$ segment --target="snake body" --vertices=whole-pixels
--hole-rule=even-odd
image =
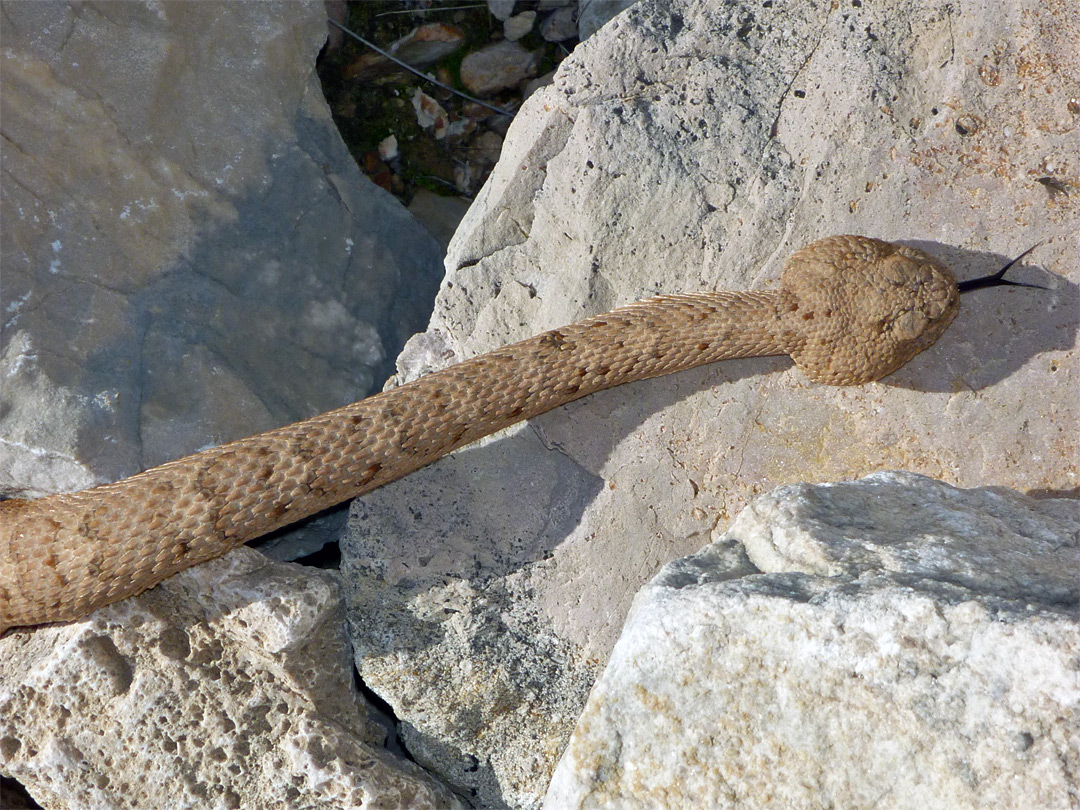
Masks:
[[[813,243],[788,258],[778,291],[710,292],[659,296],[556,329],[465,361],[351,405],[300,422],[191,455],[122,480],[75,493],[0,502],[0,633],[8,628],[78,618],[96,608],[141,592],[182,569],[218,556],[243,543],[408,474],[457,449],[512,424],[600,390],[725,359],[788,354],[813,381],[838,385],[862,384],[892,372],[935,341],[957,314],[960,293],[949,269],[919,250],[863,237],[839,235]]]

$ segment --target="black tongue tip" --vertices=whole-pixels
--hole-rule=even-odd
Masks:
[[[1026,250],[1007,264],[996,273],[958,283],[958,289],[961,294],[983,288],[999,286],[1006,286],[1025,287],[1045,290],[1049,288],[1039,285],[1009,280],[1004,278],[1005,273],[1022,259],[1044,243],[1039,242]]]

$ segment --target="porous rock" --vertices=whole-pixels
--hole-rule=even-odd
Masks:
[[[551,784],[545,807],[552,810],[621,809],[845,807],[1068,810],[1080,797],[1080,674],[1075,663],[1080,655],[1080,590],[1076,578],[1080,548],[1080,511],[1073,500],[1034,500],[1012,492],[958,489],[911,473],[882,473],[848,484],[783,487],[756,501],[717,539],[698,553],[670,564],[638,595],[622,636],[594,690]]]
[[[322,2],[246,2],[77,4],[40,2],[4,5],[4,48],[1,57],[4,154],[0,193],[3,328],[0,353],[0,493],[35,495],[99,484],[208,446],[305,417],[362,397],[385,378],[390,357],[425,320],[441,271],[441,249],[398,203],[362,176],[335,129],[313,67],[327,30]]]
[[[560,502],[563,493],[595,493],[600,483],[557,452],[550,452],[526,469],[516,464],[517,457],[536,448],[537,436],[524,426],[491,445],[484,443],[452,457],[451,476],[433,487],[430,470],[419,470],[420,494],[404,508],[398,499],[378,496],[357,501],[350,517],[349,555],[341,574],[353,585],[347,605],[357,664],[365,683],[388,701],[401,723],[400,738],[415,759],[485,808],[536,806],[599,669],[570,664],[576,651],[549,631],[534,607],[516,596],[529,587],[527,566],[544,560],[584,507],[582,502]],[[430,545],[422,527],[436,518],[442,527],[441,543]],[[521,491],[547,495],[518,510]],[[479,498],[488,499],[488,510],[473,509]],[[498,548],[485,541],[492,536],[507,540]],[[387,556],[387,545],[399,550]],[[490,464],[494,452],[501,463]]]
[[[507,703],[479,705],[466,718],[442,709],[434,672],[484,664],[516,628],[505,622],[461,623],[460,616],[526,614],[538,649],[559,649],[567,683],[583,684],[608,657],[636,591],[668,561],[691,553],[757,495],[785,483],[851,479],[880,469],[907,468],[965,487],[993,484],[1044,494],[1073,494],[1079,482],[1076,323],[1080,246],[1075,225],[1080,195],[1048,191],[1040,176],[1071,189],[1080,152],[1080,62],[1072,43],[1077,24],[1060,6],[1040,4],[958,6],[941,0],[904,0],[885,11],[873,4],[754,5],[644,0],[613,20],[562,63],[553,84],[528,99],[509,130],[499,164],[463,221],[447,255],[447,273],[428,332],[405,351],[400,365],[405,378],[655,293],[773,287],[785,256],[814,238],[847,232],[905,241],[942,257],[962,278],[988,273],[1041,238],[1048,241],[1012,274],[1051,290],[998,289],[965,295],[959,317],[936,345],[886,380],[850,390],[811,385],[783,358],[732,361],[599,394],[534,420],[510,435],[514,453],[504,453],[497,440],[470,450],[469,463],[489,488],[462,487],[455,460],[365,497],[363,529],[345,558],[374,559],[409,582],[386,606],[403,612],[397,628],[413,627],[416,639],[396,638],[404,677],[386,678],[384,696],[418,735],[458,723],[457,740],[507,710]],[[531,701],[525,718],[474,755],[483,781],[502,778],[491,760],[551,737],[562,715]],[[365,562],[349,573],[351,599],[381,587]],[[558,457],[559,480],[500,492]],[[383,648],[378,627],[359,625],[353,632],[357,650]],[[477,651],[468,662],[439,658],[442,642]],[[535,807],[547,777],[538,771],[530,789]],[[972,113],[985,123],[976,130],[955,125]],[[423,621],[413,619],[414,601],[425,601]],[[361,672],[380,665],[359,653]],[[459,769],[452,751],[445,768]]]
[[[591,0],[579,3],[578,18],[578,37],[583,41],[593,35],[612,19],[639,0]]]
[[[365,718],[365,702],[355,689],[337,575],[270,561],[256,551],[244,548],[182,573],[146,593],[95,612],[90,618],[66,625],[9,633],[0,643],[0,772],[16,778],[45,808],[229,808],[318,807],[458,808],[452,795],[414,765],[383,750],[380,729]]]

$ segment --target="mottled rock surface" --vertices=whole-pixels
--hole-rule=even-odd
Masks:
[[[252,3],[78,4],[40,2],[3,4],[2,105],[3,159],[0,195],[2,269],[0,355],[0,493],[32,495],[100,483],[202,448],[360,399],[382,381],[403,340],[424,324],[441,271],[439,246],[393,198],[362,177],[333,125],[313,67],[327,31],[323,3]]]
[[[1080,801],[1080,636],[1078,570],[1080,563],[1080,511],[1075,500],[1033,500],[1008,491],[960,490],[934,480],[906,473],[882,473],[854,483],[781,488],[750,505],[726,533],[696,554],[671,563],[637,597],[630,617],[553,779],[544,807],[555,809],[865,807],[957,810],[995,808],[1066,810]]]
[[[639,0],[585,0],[585,2],[580,2],[578,8],[578,33],[579,39],[584,40],[592,36],[604,25],[617,15]]]
[[[285,563],[272,563],[257,552],[244,548],[182,573],[142,595],[98,611],[85,621],[8,634],[0,643],[0,772],[16,777],[45,808],[229,808],[318,807],[455,808],[459,803],[419,768],[384,751],[379,728],[366,720],[364,700],[355,690],[337,575]]]
[[[563,493],[596,493],[602,483],[554,450],[527,468],[516,464],[522,454],[536,451],[537,437],[527,425],[492,443],[484,443],[455,455],[436,483],[429,468],[414,474],[418,495],[405,505],[393,498],[373,497],[357,501],[351,514],[349,548],[341,574],[353,585],[349,600],[349,619],[358,667],[366,684],[386,699],[403,723],[399,734],[413,757],[466,795],[474,791],[482,807],[527,807],[536,805],[600,667],[574,662],[575,649],[551,633],[532,605],[517,596],[529,586],[528,567],[550,556],[562,536],[571,529],[587,500],[560,502]],[[425,532],[434,521],[442,527],[437,545]],[[487,501],[487,510],[471,508],[480,498]],[[494,536],[505,539],[500,547],[489,542]],[[533,496],[523,504],[520,492]]]
[[[792,250],[824,235],[851,232],[908,242],[939,255],[963,278],[989,273],[1040,239],[1047,240],[1014,275],[1052,290],[988,290],[965,297],[961,314],[937,345],[883,382],[847,390],[811,385],[783,358],[735,361],[606,392],[539,418],[510,436],[511,453],[496,440],[467,452],[475,486],[463,485],[459,461],[450,460],[365,498],[353,547],[345,549],[349,593],[366,609],[383,573],[400,586],[383,602],[393,634],[358,623],[353,639],[358,650],[395,649],[402,676],[385,674],[378,654],[357,663],[416,734],[476,740],[502,716],[520,717],[479,749],[454,744],[442,757],[445,773],[472,772],[492,797],[513,782],[515,794],[539,803],[546,776],[539,770],[527,787],[500,764],[533,755],[536,740],[557,740],[565,715],[529,689],[530,667],[516,674],[510,703],[477,704],[466,716],[446,705],[440,675],[455,668],[491,672],[527,615],[530,645],[559,653],[560,683],[583,684],[608,657],[636,591],[668,561],[693,552],[759,493],[790,482],[853,479],[877,470],[907,468],[960,486],[1001,485],[1039,494],[1074,494],[1079,483],[1077,322],[1080,239],[1076,227],[1080,194],[1053,190],[1080,182],[1080,64],[1077,22],[1062,6],[1037,3],[958,5],[940,0],[905,0],[888,6],[819,3],[756,5],[644,0],[612,20],[562,64],[552,85],[531,96],[509,130],[500,163],[456,233],[430,329],[401,359],[403,378],[658,292],[771,287]],[[555,467],[560,478],[533,483],[531,471]],[[559,695],[559,707],[585,701],[584,693]]]
[[[482,97],[490,95],[500,90],[517,86],[526,79],[535,76],[539,60],[537,55],[528,51],[516,42],[503,41],[485,47],[469,54],[462,60],[460,69],[461,81],[470,92]]]

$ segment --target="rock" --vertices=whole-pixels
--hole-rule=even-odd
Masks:
[[[425,129],[434,128],[445,130],[448,123],[448,117],[446,112],[436,100],[416,87],[413,94],[412,104],[416,113],[418,125]]]
[[[362,397],[385,378],[397,347],[423,323],[441,271],[439,247],[396,201],[363,178],[336,131],[312,68],[327,31],[322,3],[166,4],[158,9],[132,3],[94,7],[34,3],[5,6],[2,111],[6,141],[0,205],[4,325],[0,350],[0,493],[34,495],[112,480],[203,447],[305,417]]]
[[[327,19],[342,25],[346,24],[348,10],[345,0],[325,0],[324,5]],[[326,49],[328,53],[332,52],[341,47],[345,36],[344,32],[336,26],[327,23],[327,36]]]
[[[394,42],[387,50],[406,63],[415,67],[422,67],[433,64],[455,52],[465,44],[465,35],[459,27],[442,23],[430,23],[416,27],[407,35]]]
[[[962,490],[910,473],[882,473],[854,483],[780,488],[747,508],[727,532],[697,554],[670,564],[637,597],[629,620],[552,780],[545,808],[780,808],[821,806],[913,808],[1067,808],[1073,805],[1080,775],[1080,754],[1075,745],[1080,693],[1075,661],[1080,654],[1077,571],[1080,518],[1075,500],[1036,500],[1006,491]],[[758,573],[751,562],[765,557],[770,573]]]
[[[386,162],[392,161],[399,156],[398,144],[395,136],[391,134],[378,143],[378,151],[380,159]]]
[[[0,771],[18,779],[47,808],[88,807],[337,807],[366,805],[407,808],[459,808],[453,796],[410,762],[390,756],[381,746],[381,731],[365,719],[365,703],[355,689],[343,625],[343,607],[335,574],[269,561],[253,550],[243,548],[180,574],[144,594],[97,611],[88,620],[9,634],[0,641]]]
[[[478,162],[484,165],[492,166],[496,164],[500,156],[504,139],[497,133],[490,131],[486,131],[477,136],[473,143],[473,154]]]
[[[503,622],[450,623],[456,617],[526,615],[536,648],[559,651],[562,683],[580,684],[608,659],[634,595],[666,562],[693,552],[758,494],[789,482],[852,479],[882,469],[909,468],[963,487],[998,485],[1047,496],[1076,493],[1078,451],[1076,317],[1080,266],[1075,196],[1051,195],[1027,173],[1047,156],[1078,153],[1068,99],[1080,97],[1078,57],[1067,41],[1035,33],[1069,28],[1057,8],[1028,1],[1021,16],[961,14],[943,0],[906,0],[883,18],[866,2],[860,7],[754,7],[752,23],[729,5],[643,0],[573,51],[550,86],[530,97],[510,128],[498,166],[466,215],[447,253],[447,275],[428,331],[399,360],[403,379],[430,365],[444,365],[658,292],[772,287],[789,252],[819,236],[854,232],[907,241],[939,254],[964,278],[990,272],[1041,238],[1049,240],[1015,276],[1054,290],[987,290],[965,296],[961,314],[938,343],[885,381],[847,390],[811,385],[783,358],[742,359],[605,392],[531,421],[527,428],[467,451],[476,482],[463,482],[462,462],[449,459],[376,494],[357,508],[365,529],[343,547],[350,600],[388,587],[364,561],[376,559],[405,583],[385,607],[416,638],[394,642],[407,682],[387,674],[377,689],[416,733],[443,734],[446,711],[429,723],[428,707],[442,700],[441,674],[456,667],[484,672],[519,630]],[[512,690],[522,702],[481,705],[448,736],[457,741],[512,711],[523,719],[487,750],[497,751],[559,736],[543,704],[530,697],[524,672]],[[990,126],[962,137],[953,126],[961,109],[983,109],[988,120],[1013,123],[1012,136]],[[1017,43],[991,59],[1001,81],[989,84],[964,65],[982,65],[1001,43]],[[354,629],[356,649],[382,649],[377,625]],[[1030,73],[1034,63],[1062,65],[1061,71]],[[360,671],[383,665],[358,654]],[[539,804],[544,776],[532,783]],[[449,654],[472,648],[465,662]]]
[[[416,761],[486,808],[536,807],[598,671],[552,633],[534,607],[516,597],[519,590],[529,588],[528,568],[543,562],[601,484],[555,450],[527,469],[516,465],[518,456],[532,452],[539,442],[532,430],[523,426],[506,439],[452,457],[453,477],[432,490],[428,470],[418,471],[422,496],[406,504],[391,484],[354,503],[344,581],[349,583],[349,620],[359,672],[365,683],[388,701],[402,722],[401,739]],[[550,499],[523,512],[516,508],[521,492],[548,493]],[[435,515],[442,529],[442,543],[431,545],[426,524]],[[581,502],[562,502],[566,490],[581,492]],[[403,549],[424,549],[421,555],[401,554]],[[435,360],[440,349],[429,344],[426,349]],[[499,547],[488,542],[492,537],[507,538]],[[491,451],[501,460],[492,466]]]
[[[523,98],[527,98],[540,88],[548,86],[552,84],[554,80],[554,70],[533,79],[526,83],[522,92]]]
[[[462,60],[460,68],[461,81],[470,92],[481,97],[492,95],[500,90],[515,87],[524,80],[535,75],[539,60],[538,55],[526,50],[515,42],[501,41],[469,54]]]
[[[444,248],[448,245],[458,225],[468,209],[470,201],[461,197],[440,195],[422,188],[417,190],[408,208],[410,212]]]
[[[589,2],[581,3],[578,15],[578,38],[583,41],[590,37],[608,22],[620,13],[634,4],[638,0],[593,0]]]
[[[507,40],[516,41],[530,33],[534,25],[536,17],[536,11],[527,11],[513,16],[507,19],[504,23],[504,35]]]
[[[505,21],[512,15],[515,4],[515,0],[487,0],[488,9],[493,16],[500,21]]]
[[[545,40],[553,42],[560,42],[578,37],[577,10],[573,7],[564,7],[553,11],[543,19],[538,30]]]
[[[1078,598],[1076,543],[1080,542],[1080,502],[1073,500],[1034,501],[1007,489],[963,490],[912,474],[884,473],[857,482],[815,486],[806,484],[785,487],[750,504],[733,523],[728,534],[739,539],[753,564],[762,572],[798,572],[816,576],[857,578],[867,572],[886,572],[923,581],[941,582],[997,597],[1049,605],[1069,605]],[[900,515],[908,515],[917,504],[918,532]]]
[[[422,68],[430,66],[459,49],[465,42],[464,33],[457,26],[440,23],[430,23],[419,26],[383,49],[399,60],[415,68]],[[376,81],[391,74],[404,71],[395,61],[377,52],[366,50],[342,69],[346,80],[362,83]],[[339,33],[340,29],[333,29]]]

